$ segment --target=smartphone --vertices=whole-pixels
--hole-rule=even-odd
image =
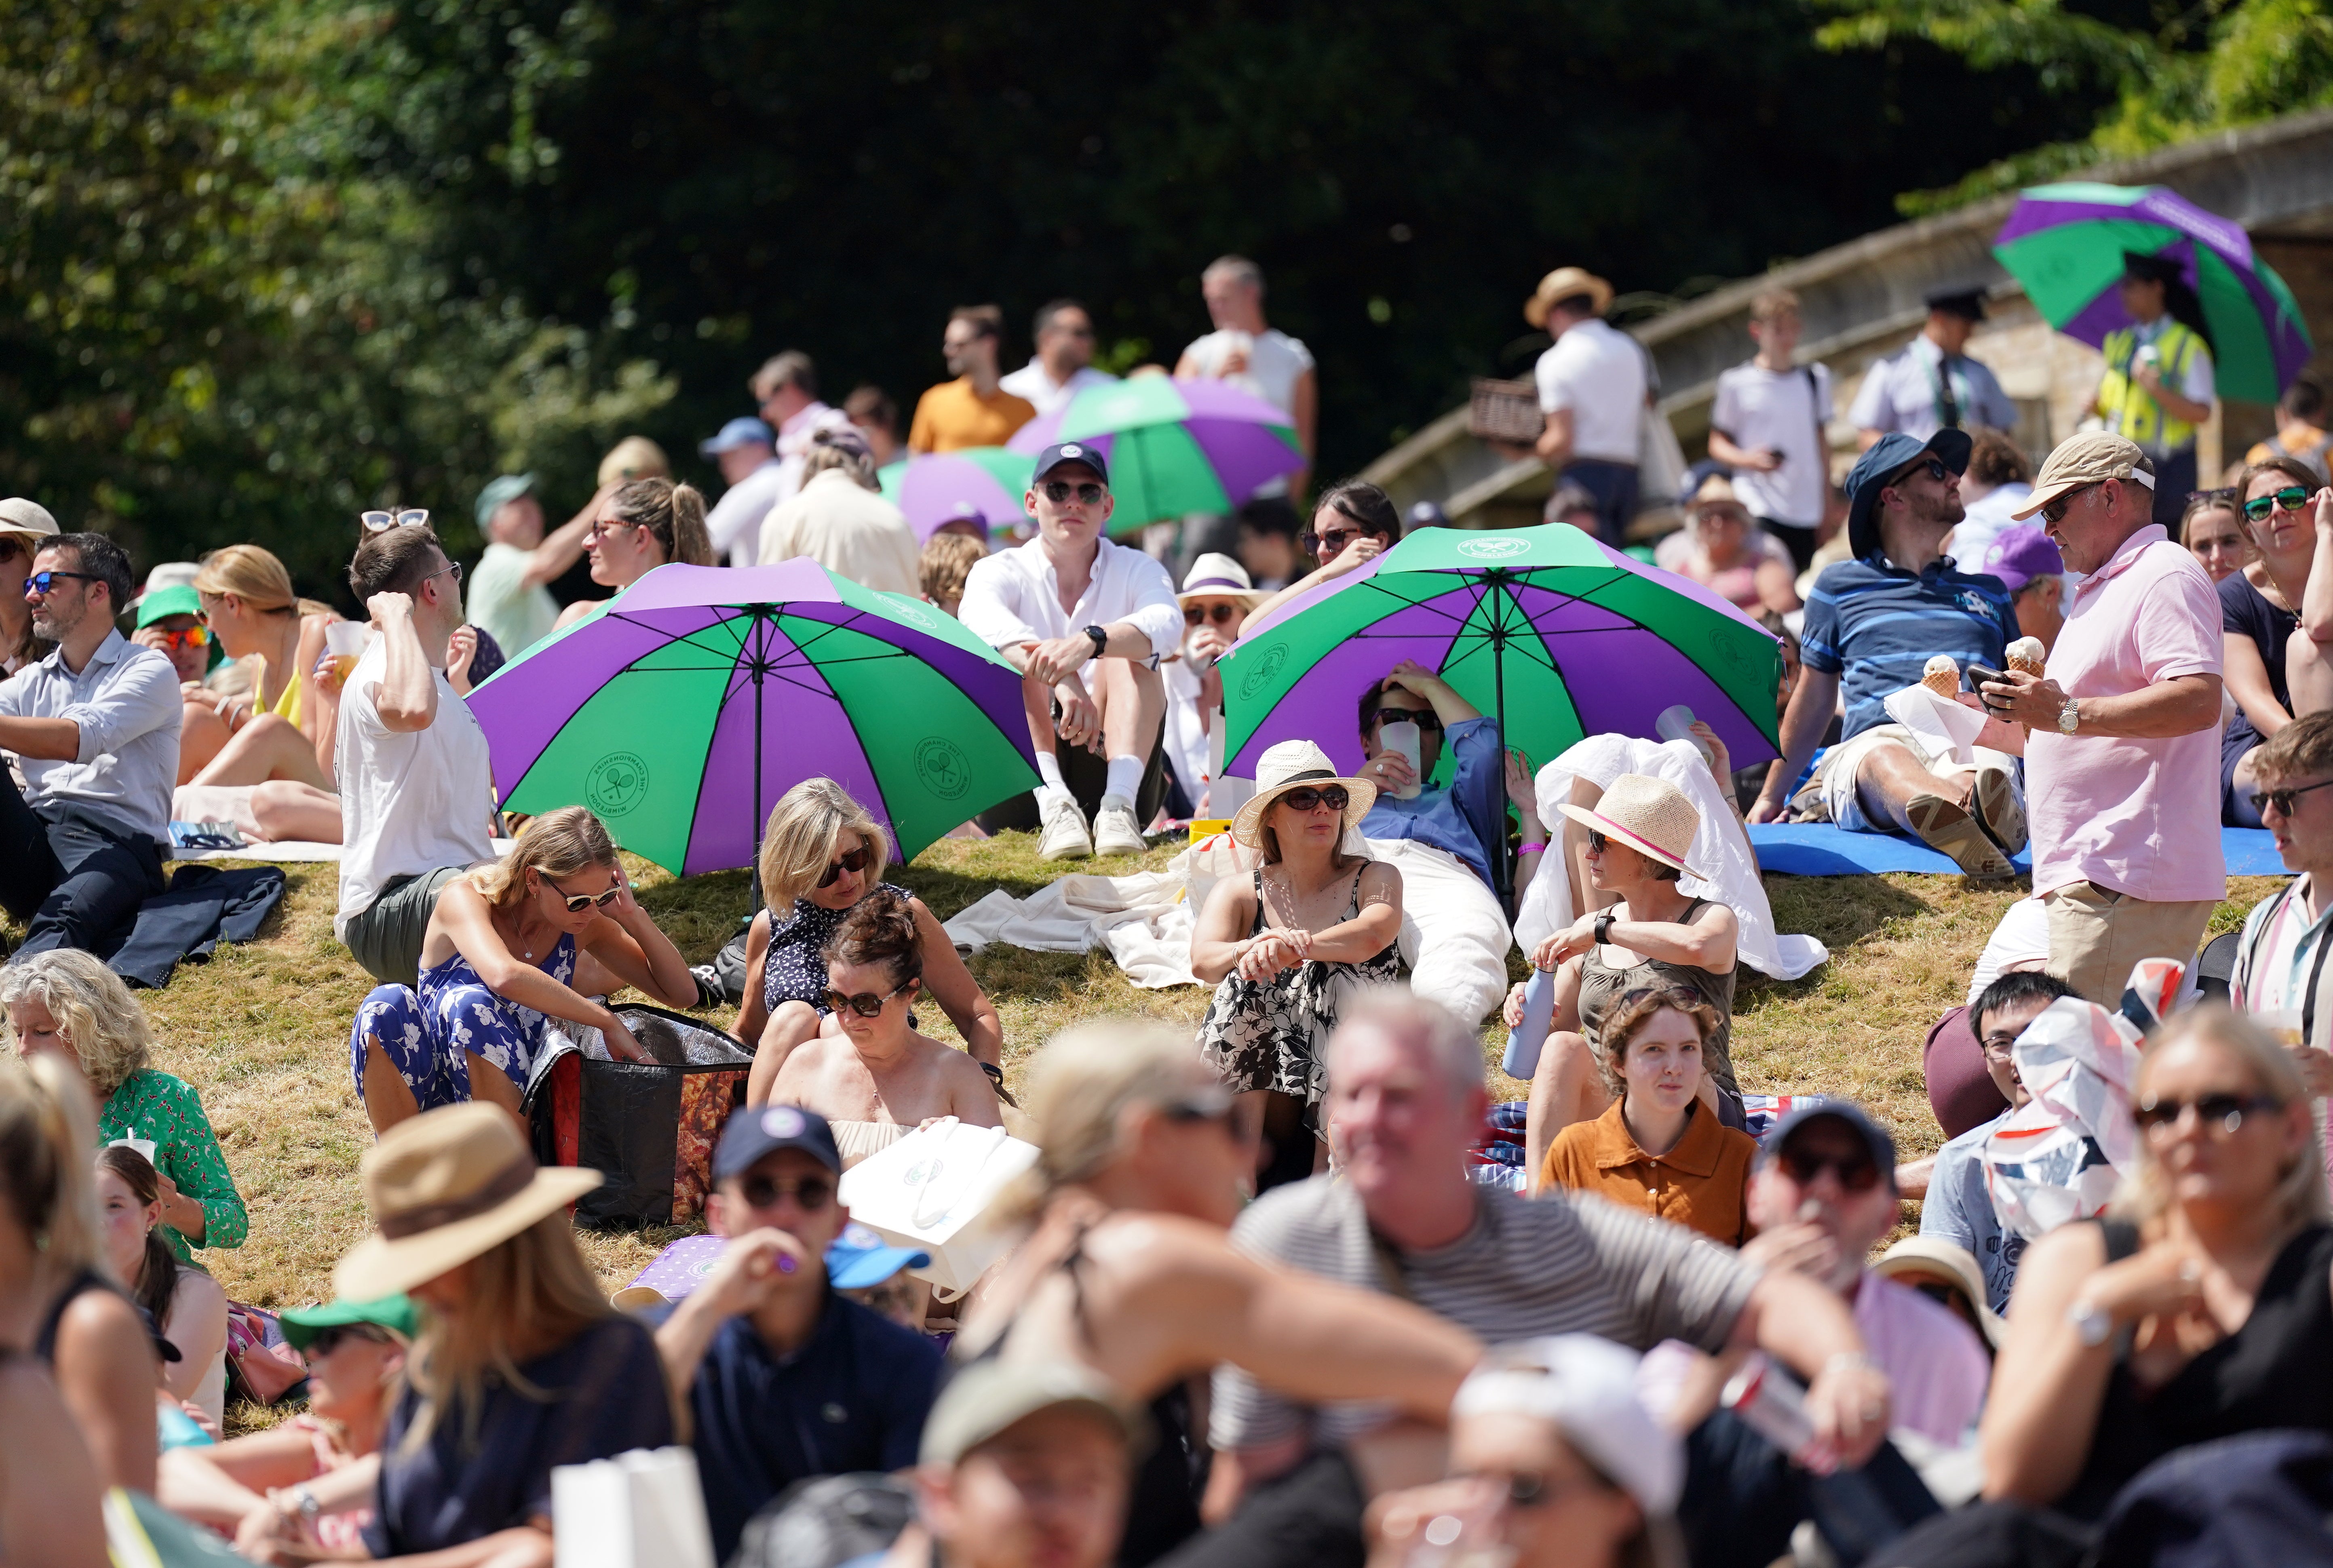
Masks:
[[[1983,691],[1983,684],[1988,682],[2004,684],[2011,684],[2008,675],[2002,672],[1973,662],[1964,665],[1963,669],[1970,690],[1978,695],[1982,703],[1988,707],[1999,705],[1987,698]]]

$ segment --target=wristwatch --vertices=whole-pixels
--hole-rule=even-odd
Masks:
[[[1611,929],[1616,919],[1608,910],[1597,915],[1592,927],[1595,940],[1600,945],[1609,943]]]
[[[2086,1298],[2079,1298],[2067,1306],[2065,1317],[2085,1347],[2094,1349],[2105,1344],[2113,1333],[2114,1326],[2111,1315]]]
[[[1083,635],[1093,641],[1096,658],[1103,655],[1108,641],[1108,634],[1105,628],[1099,625],[1090,625],[1082,628]]]
[[[2070,736],[2076,732],[2079,720],[2078,708],[2078,699],[2069,696],[2061,708],[2058,721],[2058,728],[2062,734]]]

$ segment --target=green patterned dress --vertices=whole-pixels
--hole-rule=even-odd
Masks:
[[[101,1147],[121,1138],[138,1138],[156,1144],[155,1165],[186,1196],[199,1201],[206,1218],[202,1247],[219,1249],[238,1248],[246,1238],[249,1219],[216,1138],[194,1088],[178,1077],[149,1068],[135,1072],[112,1094],[101,1111],[99,1134]],[[188,1241],[175,1229],[166,1224],[157,1229],[181,1261],[194,1262]]]

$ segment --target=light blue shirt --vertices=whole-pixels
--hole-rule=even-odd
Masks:
[[[1937,1154],[1926,1199],[1923,1202],[1919,1234],[1954,1243],[1973,1254],[1984,1277],[1990,1306],[1996,1313],[2006,1312],[2020,1261],[2027,1245],[2025,1238],[2001,1226],[1987,1188],[1981,1150],[2002,1119],[1998,1116],[1950,1140]]]
[[[1940,380],[1947,376],[1958,406],[1958,426],[1971,431],[1983,426],[2008,431],[2017,425],[2017,410],[1987,366],[1965,355],[1954,356],[1947,365],[1935,343],[1923,332],[1903,349],[1875,363],[1867,373],[1849,412],[1850,422],[1859,429],[1905,433],[1925,442],[1943,426]]]
[[[1444,740],[1455,763],[1452,782],[1447,789],[1427,788],[1415,799],[1404,800],[1381,791],[1359,825],[1364,837],[1383,839],[1412,839],[1443,849],[1464,863],[1487,886],[1492,884],[1489,846],[1504,827],[1503,753],[1496,721],[1480,716],[1448,727]]]
[[[78,676],[66,668],[62,646],[0,684],[0,717],[71,719],[79,730],[79,751],[72,762],[20,757],[15,761],[25,780],[29,805],[78,804],[168,848],[170,808],[179,760],[181,698],[177,669],[160,651],[129,642],[116,629],[100,645]]]

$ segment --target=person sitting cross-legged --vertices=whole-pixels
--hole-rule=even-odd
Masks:
[[[522,1096],[553,1018],[601,1029],[612,1056],[640,1060],[640,1049],[619,1018],[573,985],[587,957],[612,983],[630,985],[671,1008],[696,1007],[699,991],[685,961],[637,903],[605,827],[587,808],[571,806],[530,818],[509,856],[446,884],[421,944],[418,988],[384,984],[367,996],[357,1010],[350,1038],[354,1085],[378,1135],[422,1111],[477,1099],[502,1105],[519,1119]]]
[[[1179,645],[1185,629],[1172,579],[1162,563],[1103,537],[1114,507],[1105,457],[1090,445],[1070,441],[1049,446],[1038,456],[1022,504],[1038,523],[1038,538],[981,559],[968,576],[958,613],[965,625],[1022,673],[1024,703],[1042,782],[1035,793],[1042,825],[1039,856],[1047,861],[1143,851],[1136,803],[1162,733],[1166,698],[1157,663]],[[1091,827],[1062,773],[1064,747],[1087,749],[1105,758],[1109,773]]]
[[[1911,729],[1891,722],[1883,703],[1896,691],[1920,684],[1927,662],[1937,655],[2000,671],[2020,627],[2000,581],[1963,572],[1941,552],[1944,540],[1964,514],[1957,486],[1972,446],[1966,432],[1945,427],[1924,442],[1896,431],[1878,438],[1848,474],[1850,559],[1824,570],[1809,599],[1802,632],[1803,672],[1781,723],[1781,751],[1747,817],[1753,824],[1781,820],[1792,804],[1791,790],[1819,743],[1845,687],[1843,741],[1830,749],[1800,798],[1800,807],[1848,830],[1910,833],[1948,856],[1972,876],[2005,879],[2027,838],[2026,815],[2010,758],[1996,753],[2022,751],[2023,739],[2015,727],[1992,719],[1976,739],[1973,768],[1928,755]]]

